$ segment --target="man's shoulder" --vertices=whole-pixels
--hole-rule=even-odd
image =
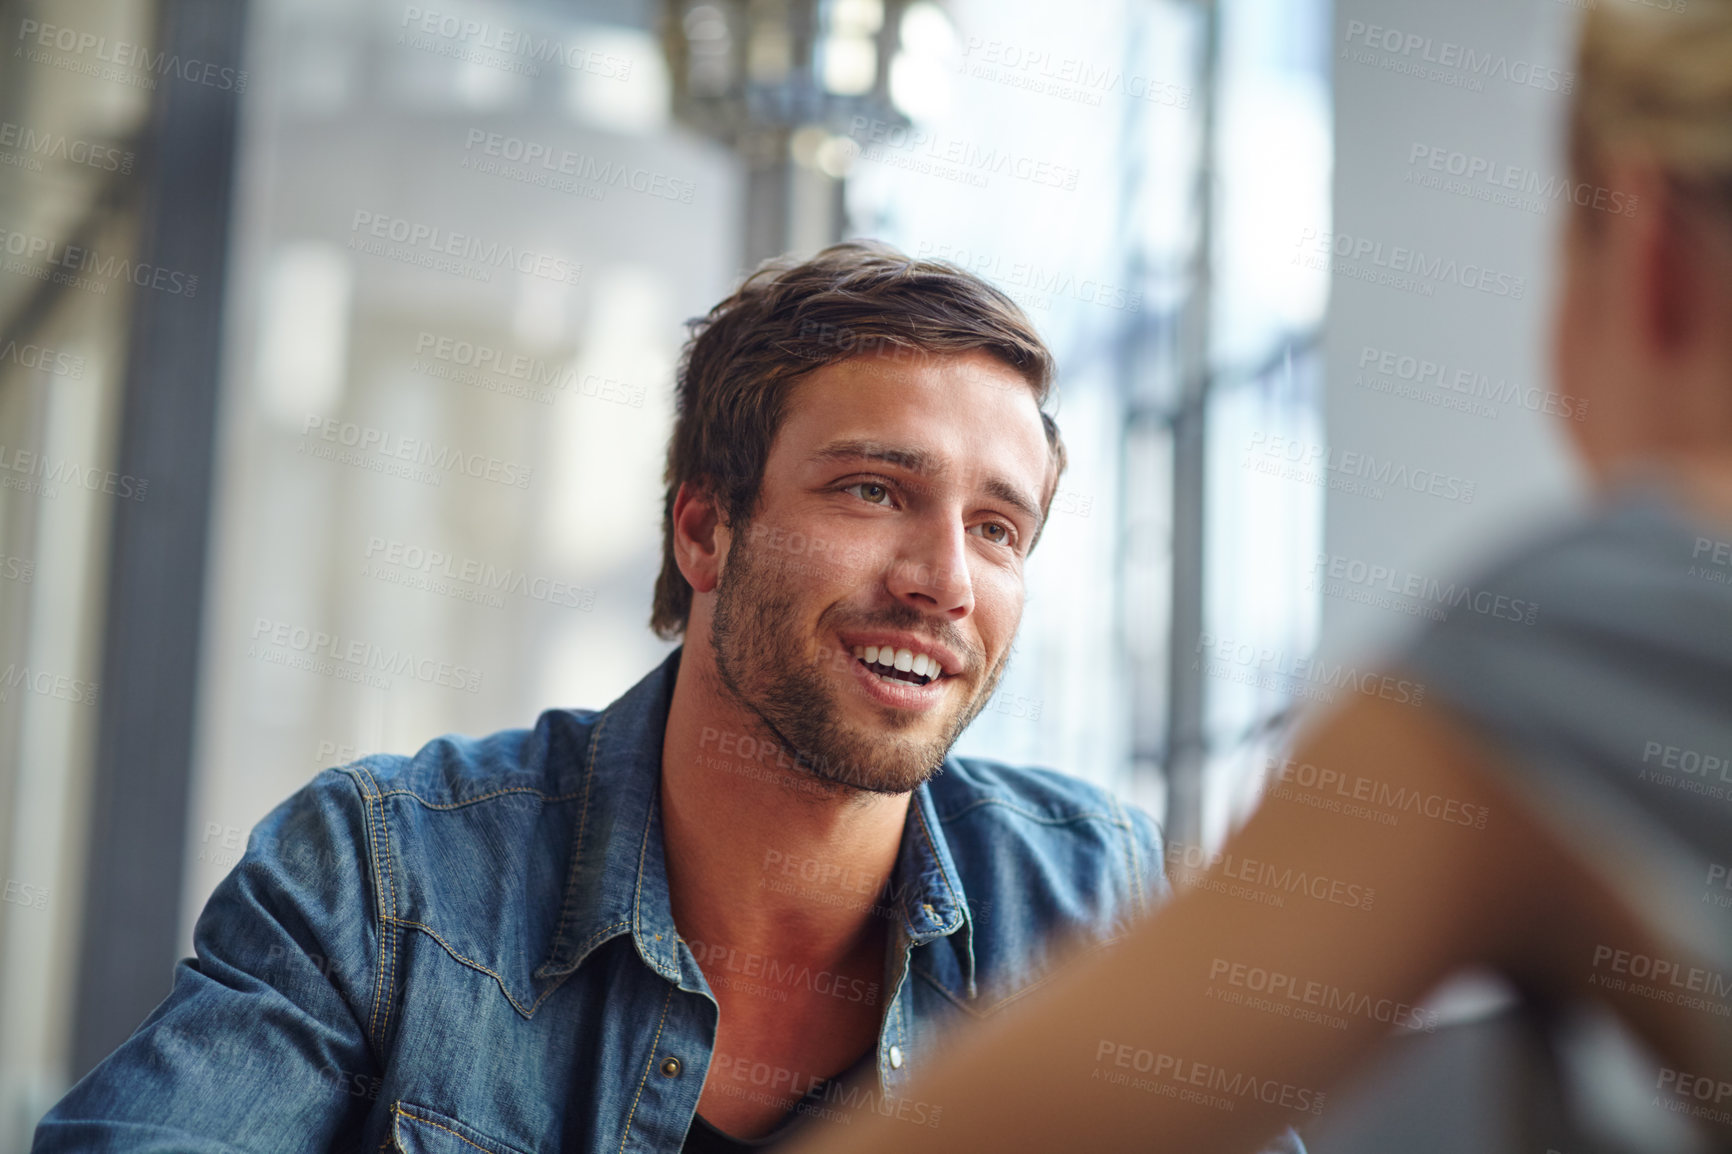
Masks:
[[[405,797],[434,808],[462,807],[498,798],[535,795],[546,801],[580,790],[588,746],[599,713],[592,710],[550,709],[540,714],[533,726],[500,730],[481,736],[446,734],[429,741],[413,754],[373,754],[337,768],[336,772],[353,780],[364,796],[371,798]]]
[[[409,859],[406,864],[431,866],[479,854],[544,852],[543,841],[558,840],[561,824],[556,815],[582,795],[588,742],[595,728],[596,711],[555,709],[543,712],[532,727],[502,730],[480,737],[447,734],[428,742],[413,754],[373,754],[322,771],[281,802],[255,826],[248,840],[248,856],[273,869],[300,864],[325,870],[363,864],[369,856],[383,852]]]
[[[1098,839],[1103,836],[1132,837],[1158,840],[1158,833],[1151,818],[1100,786],[1051,769],[1010,765],[982,758],[951,757],[929,784],[936,813],[947,830],[975,825],[1022,830],[1027,836]]]
[[[557,709],[543,712],[532,726],[476,736],[446,735],[430,741],[412,755],[375,754],[325,772],[302,789],[284,808],[310,813],[312,824],[295,823],[283,831],[276,848],[279,855],[298,852],[295,842],[322,837],[335,843],[332,861],[350,879],[365,877],[395,925],[426,928],[440,947],[460,962],[480,965],[522,1006],[534,1002],[532,967],[547,954],[570,868],[576,814],[588,800],[587,767],[599,713]],[[364,874],[346,867],[364,863]]]
[[[970,894],[977,891],[985,878],[1017,876],[1021,885],[1052,890],[1053,896],[1121,891],[1133,907],[1142,908],[1161,886],[1162,858],[1160,831],[1151,817],[1100,786],[1049,769],[1010,765],[985,759],[952,757],[929,784],[935,813]]]
[[[1150,816],[1100,786],[1048,769],[1009,765],[984,759],[953,757],[929,784],[933,809],[969,905],[973,926],[970,948],[981,1000],[969,1003],[982,1014],[1021,996],[1045,975],[1058,943],[1080,940],[1104,942],[1119,936],[1130,921],[1149,912],[1166,893],[1159,829]],[[965,987],[968,961],[951,950],[935,949],[920,963],[933,982],[954,995]]]

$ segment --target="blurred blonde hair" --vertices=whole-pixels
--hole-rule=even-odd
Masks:
[[[1732,0],[1668,0],[1630,0],[1599,0],[1584,18],[1580,41],[1577,88],[1570,124],[1570,160],[1579,180],[1599,177],[1605,156],[1630,154],[1649,159],[1674,180],[1699,191],[1715,193],[1720,210],[1732,216]]]

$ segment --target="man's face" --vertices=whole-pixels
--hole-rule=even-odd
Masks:
[[[767,459],[757,513],[730,533],[716,595],[711,641],[724,689],[771,727],[817,776],[863,790],[902,794],[929,778],[961,732],[986,704],[1005,666],[1023,607],[1023,565],[1038,528],[1051,460],[1033,391],[1021,375],[986,353],[938,357],[859,357],[816,370],[797,386]]]

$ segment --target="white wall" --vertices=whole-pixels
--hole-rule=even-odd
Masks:
[[[1567,388],[1548,382],[1547,355],[1552,236],[1566,209],[1563,198],[1542,198],[1565,178],[1560,135],[1572,78],[1575,8],[1547,0],[1340,0],[1335,19],[1336,121],[1334,250],[1374,246],[1364,257],[1332,255],[1330,316],[1326,331],[1326,431],[1334,459],[1325,522],[1325,550],[1334,558],[1388,568],[1398,588],[1409,574],[1443,582],[1470,574],[1488,551],[1537,512],[1574,499],[1579,484],[1556,417],[1528,410],[1521,401],[1478,398],[1427,382],[1406,382],[1359,367],[1367,349],[1438,363],[1446,383],[1478,375],[1523,391],[1527,405],[1561,404]],[[1417,603],[1383,589],[1390,606],[1347,599],[1372,593],[1364,584],[1325,586],[1321,651],[1332,660],[1387,645],[1415,626]],[[1385,484],[1381,498],[1341,490],[1357,470],[1347,452],[1365,453],[1400,470],[1440,472],[1445,496]],[[1411,384],[1420,398],[1376,392],[1363,382]],[[1468,269],[1492,269],[1491,291],[1466,286]],[[1322,260],[1320,241],[1294,238],[1300,259]],[[1359,278],[1383,272],[1418,283],[1395,286]],[[1472,166],[1482,163],[1471,182],[1447,170]],[[1474,403],[1472,413],[1445,407],[1439,400]],[[1473,499],[1450,499],[1472,483]],[[1500,194],[1522,204],[1485,199]]]

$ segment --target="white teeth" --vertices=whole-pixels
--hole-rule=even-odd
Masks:
[[[937,658],[924,653],[918,653],[908,648],[898,648],[891,646],[865,645],[854,647],[853,652],[855,657],[869,665],[875,665],[903,672],[909,672],[934,682],[943,675],[943,668]]]

